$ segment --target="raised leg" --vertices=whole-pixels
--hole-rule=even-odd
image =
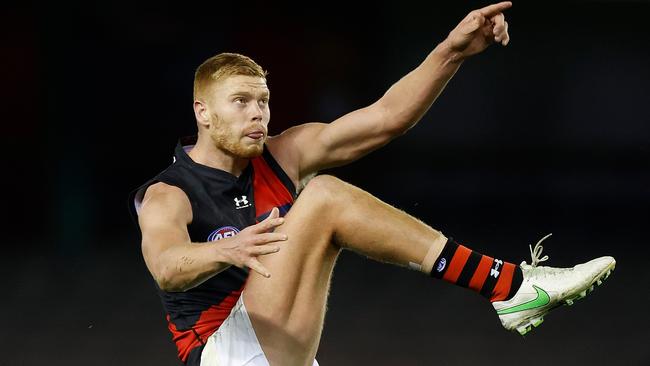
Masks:
[[[405,266],[410,263],[421,264],[427,254],[437,256],[446,240],[442,234],[409,215],[377,199],[366,192],[331,176],[316,176],[305,188],[287,215],[285,223],[276,230],[288,234],[289,240],[282,244],[281,252],[261,258],[262,262],[271,273],[271,278],[265,278],[252,271],[244,292],[244,302],[259,340],[272,366],[310,365],[317,351],[323,323],[331,274],[340,249],[347,248],[377,260]]]

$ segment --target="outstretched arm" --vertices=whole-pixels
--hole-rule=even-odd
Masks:
[[[509,43],[508,25],[502,12],[511,6],[511,2],[501,2],[470,12],[450,33],[447,38],[432,51],[420,65],[397,82],[377,101],[369,106],[349,113],[328,124],[320,123],[308,123],[291,128],[279,135],[269,139],[268,146],[294,180],[298,181],[322,169],[347,164],[384,145],[394,138],[404,133],[416,124],[426,112],[458,69],[464,59],[482,51],[495,41],[505,46]]]

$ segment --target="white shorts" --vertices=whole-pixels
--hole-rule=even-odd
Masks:
[[[201,366],[270,366],[268,361],[265,356],[256,336],[249,317],[243,302],[243,292],[230,314],[216,332],[211,335],[205,345],[201,357]],[[314,359],[313,366],[319,366],[318,362]]]

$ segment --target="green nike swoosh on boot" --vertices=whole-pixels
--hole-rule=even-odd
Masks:
[[[508,308],[502,309],[497,312],[498,315],[508,314],[523,311],[533,309],[547,305],[550,301],[550,297],[546,291],[534,285],[533,286],[537,293],[537,297],[530,301]]]

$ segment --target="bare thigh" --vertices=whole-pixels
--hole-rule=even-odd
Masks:
[[[307,186],[285,217],[285,223],[275,231],[287,233],[289,239],[283,244],[280,251],[272,255],[264,256],[261,260],[271,274],[271,278],[265,278],[252,271],[246,285],[244,300],[256,334],[271,365],[311,365],[317,350],[323,324],[330,279],[339,248],[333,244],[331,212],[327,212],[326,197],[318,197],[318,188]]]
[[[311,180],[287,215],[285,223],[276,230],[286,233],[289,239],[282,246],[279,252],[260,259],[271,273],[270,279],[252,272],[246,287],[244,299],[254,328],[264,351],[271,364],[285,366],[311,365],[319,343],[332,270],[341,246],[378,260],[404,266],[411,263],[420,264],[432,248],[442,249],[446,239],[441,233],[403,212],[381,201],[364,191],[330,176],[319,176]]]

